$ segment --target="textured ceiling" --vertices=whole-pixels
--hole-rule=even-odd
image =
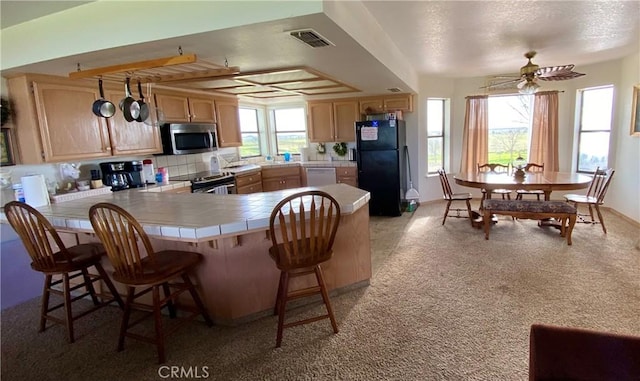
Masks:
[[[455,77],[465,77],[518,71],[526,62],[523,54],[534,49],[538,54],[534,61],[542,66],[562,65],[572,63],[578,65],[588,64],[624,56],[640,49],[640,1],[517,1],[368,1],[363,3],[418,72]]]
[[[386,88],[397,87],[409,92],[415,84],[402,75],[389,59],[406,62],[414,74],[453,77],[478,77],[497,74],[516,73],[527,61],[522,55],[531,49],[539,52],[533,61],[540,66],[576,64],[575,70],[581,73],[581,66],[619,58],[640,51],[640,1],[367,1],[323,2],[324,12],[289,18],[284,12],[280,19],[154,41],[149,41],[54,59],[15,68],[19,70],[64,75],[75,69],[76,63],[82,63],[83,69],[176,55],[176,46],[182,45],[187,53],[196,53],[201,59],[221,65],[228,57],[230,66],[238,66],[242,72],[299,66],[310,67],[338,80],[363,90],[363,94],[384,92]],[[3,29],[27,20],[59,11],[66,7],[86,4],[88,2],[4,1],[0,1]],[[329,39],[335,46],[313,49],[289,37],[284,31],[312,27]],[[143,26],[154,18],[154,7],[148,7]],[[366,40],[367,34],[381,43],[377,46]],[[187,13],[175,18],[181,22],[189,18]],[[245,12],[250,12],[246,2],[236,2],[244,5]],[[336,19],[342,11],[345,17],[341,20]]]

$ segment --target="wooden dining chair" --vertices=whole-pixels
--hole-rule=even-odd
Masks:
[[[588,205],[592,225],[596,223],[594,216],[593,209],[597,211],[598,220],[602,227],[604,233],[607,233],[603,218],[599,206],[603,204],[605,196],[612,178],[615,172],[614,169],[601,170],[598,167],[594,172],[593,177],[586,194],[585,195],[573,194],[565,194],[564,197],[566,201],[573,204],[577,209],[579,205]]]
[[[536,198],[539,202],[541,199],[541,195],[544,199],[544,191],[540,190],[526,190],[520,189],[522,190],[516,190],[516,200],[522,200],[524,196],[529,195],[536,196]],[[544,163],[540,164],[534,163],[527,163],[524,167],[524,172],[544,172]]]
[[[8,221],[20,238],[32,260],[31,266],[33,270],[46,274],[42,297],[39,329],[40,333],[45,330],[47,320],[57,324],[62,324],[66,326],[68,340],[71,344],[75,341],[73,321],[115,301],[122,308],[123,302],[102,266],[100,262],[102,257],[105,253],[104,248],[101,244],[82,244],[66,247],[56,230],[41,213],[29,205],[23,202],[11,201],[4,206],[4,212]],[[72,303],[89,296],[93,303],[92,307],[74,315],[72,309]],[[111,293],[108,298],[98,295],[93,283],[103,281]],[[53,306],[49,306],[51,293],[63,297],[63,302]],[[64,308],[64,316],[61,318],[50,313],[60,308]],[[81,281],[73,286],[71,281],[80,276]],[[71,295],[73,292],[84,288],[84,293]],[[93,266],[99,274],[93,274],[88,271]]]
[[[332,248],[340,221],[340,206],[334,198],[325,192],[315,190],[296,193],[284,198],[274,208],[270,216],[269,232],[272,243],[269,254],[280,271],[280,278],[274,311],[278,316],[276,347],[281,347],[283,329],[329,318],[334,333],[338,333],[338,329],[325,283],[321,264],[329,260],[334,252]],[[321,294],[327,313],[322,315],[285,323],[285,314],[287,302],[291,300],[310,296]],[[315,285],[299,289],[289,290],[290,280],[294,277],[315,275]]]
[[[202,302],[189,275],[202,259],[202,255],[198,253],[174,250],[154,251],[149,238],[137,220],[129,213],[119,206],[109,203],[98,203],[91,207],[89,213],[91,223],[97,235],[104,244],[109,259],[114,269],[113,279],[127,286],[127,293],[118,342],[118,351],[123,351],[125,336],[156,345],[159,363],[165,363],[165,337],[183,324],[176,323],[171,330],[164,331],[161,310],[167,306],[170,318],[176,318],[178,308],[191,313],[179,319],[184,323],[201,315],[209,327],[213,323]],[[144,319],[139,319],[131,323],[129,322],[132,309],[150,312],[154,319],[155,335],[151,337],[128,331]],[[178,296],[187,291],[195,302],[195,307],[177,304]],[[152,296],[152,305],[137,303],[136,299],[150,292]],[[173,282],[180,278],[183,282]]]
[[[472,196],[470,193],[453,193],[446,173],[444,169],[439,169],[438,172],[443,192],[443,197],[447,202],[442,222],[443,226],[450,211],[455,211],[457,214],[451,217],[462,218],[466,217],[459,214],[463,209],[456,208],[450,209],[451,204],[455,201],[466,201],[466,208],[471,225],[473,226],[473,216],[470,203]]]
[[[477,163],[477,171],[480,172],[505,173],[508,173],[509,169],[508,165],[493,163],[481,164]],[[505,189],[494,189],[490,193],[501,195],[502,199],[511,199],[511,190]],[[483,202],[486,198],[486,189],[481,189],[482,195],[481,206],[481,210],[482,208]]]

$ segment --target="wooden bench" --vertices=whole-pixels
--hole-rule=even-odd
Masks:
[[[489,235],[492,214],[508,215],[517,218],[543,220],[541,219],[557,218],[560,222],[560,236],[566,237],[568,246],[572,244],[571,237],[572,231],[576,222],[577,214],[576,208],[566,202],[560,201],[515,200],[508,200],[490,199],[484,201],[484,221],[485,239],[489,240]]]

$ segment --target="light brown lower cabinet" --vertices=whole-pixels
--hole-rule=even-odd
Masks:
[[[259,192],[263,192],[262,184],[262,180],[261,171],[244,174],[239,174],[235,176],[236,188],[236,194],[246,194]]]
[[[357,167],[336,167],[336,173],[337,183],[342,183],[356,187],[357,187]]]
[[[302,186],[300,170],[301,167],[297,166],[290,166],[290,167],[262,168],[262,187],[263,191],[273,191],[294,188],[298,188]]]

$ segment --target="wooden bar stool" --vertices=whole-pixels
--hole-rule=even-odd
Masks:
[[[201,314],[208,326],[212,327],[213,323],[191,281],[188,273],[195,268],[202,259],[202,255],[198,253],[174,250],[154,251],[149,238],[143,228],[132,215],[117,205],[106,203],[100,203],[90,207],[89,216],[94,230],[104,245],[109,259],[115,270],[113,276],[114,280],[127,286],[127,293],[117,349],[123,351],[125,336],[156,345],[159,363],[165,363],[165,337],[183,324]],[[151,337],[129,332],[130,328],[144,320],[142,319],[129,323],[132,308],[148,312],[154,317],[155,335]],[[178,308],[190,312],[181,322],[166,332],[163,328],[161,309],[168,306],[170,318],[176,318]],[[185,292],[189,292],[196,306],[179,306],[175,303],[179,295]],[[137,298],[150,292],[152,293],[152,305],[134,302]],[[180,278],[182,282],[170,282]],[[136,293],[136,288],[143,289]],[[161,289],[165,296],[161,297]],[[146,252],[146,256],[141,255]]]
[[[332,248],[340,219],[340,206],[333,197],[323,191],[307,191],[290,195],[279,202],[274,208],[270,217],[270,234],[273,246],[269,249],[269,253],[281,273],[274,311],[279,316],[277,334],[276,347],[281,347],[283,329],[324,319],[330,319],[334,334],[339,332],[324,281],[321,263],[328,261],[333,253]],[[285,312],[287,301],[309,296],[320,294],[327,310],[327,314],[292,322],[285,323]],[[292,291],[288,290],[290,278],[309,275],[315,274],[317,285]]]
[[[105,254],[104,247],[100,244],[82,244],[70,247],[66,247],[55,229],[43,215],[31,206],[22,202],[13,201],[4,205],[4,212],[10,224],[21,239],[32,260],[31,267],[35,270],[45,274],[45,279],[42,299],[39,332],[45,331],[47,320],[66,326],[69,343],[75,342],[74,334],[73,321],[109,304],[115,300],[122,309],[123,302],[100,263],[101,258]],[[94,305],[80,313],[73,315],[72,303],[89,295]],[[108,288],[112,295],[108,298],[99,297],[94,287],[93,282],[102,281]],[[51,293],[62,296],[63,302],[54,306],[49,305]],[[59,318],[50,313],[64,306],[64,318]],[[83,294],[71,296],[72,292],[82,288],[86,289]],[[81,276],[82,282],[71,286],[71,280]],[[98,275],[89,273],[88,269],[93,266],[97,270]],[[56,252],[52,246],[51,240],[59,248]],[[53,280],[53,276],[61,276],[59,280]],[[62,291],[58,287],[61,283]]]

